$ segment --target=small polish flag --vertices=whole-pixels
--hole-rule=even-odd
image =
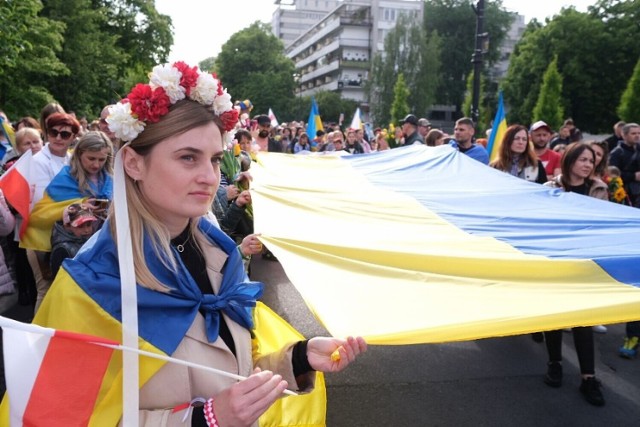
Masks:
[[[276,118],[276,117],[271,108],[269,108],[268,115],[268,116],[271,121],[271,125],[272,127],[276,127],[280,124],[279,123]]]

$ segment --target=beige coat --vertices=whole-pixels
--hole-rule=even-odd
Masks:
[[[236,382],[235,380],[212,373],[167,362],[140,390],[140,426],[191,426],[191,416],[183,422],[185,410],[172,413],[172,408],[190,401],[198,396],[207,399],[216,395]],[[223,314],[225,320],[233,337],[236,348],[236,356],[232,353],[221,338],[212,343],[207,342],[204,317],[198,314],[172,357],[211,367],[247,377],[254,371],[250,332]],[[294,342],[279,352],[259,359],[254,365],[279,373],[288,383],[291,390],[298,391],[298,385],[294,376],[291,361],[291,354]],[[202,238],[198,238],[198,242],[203,251],[207,265],[207,272],[215,292],[219,291],[222,278],[221,270],[227,258],[225,253]],[[303,392],[308,392],[313,388],[315,373],[311,372],[305,375]]]

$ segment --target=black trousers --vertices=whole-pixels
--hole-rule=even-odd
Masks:
[[[581,374],[586,375],[595,375],[595,364],[593,332],[591,327],[574,327],[572,331],[575,347],[579,362]],[[545,331],[545,340],[549,357],[549,361],[562,361],[562,342],[563,330]]]

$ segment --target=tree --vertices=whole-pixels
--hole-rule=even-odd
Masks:
[[[2,43],[0,43],[0,105],[10,118],[28,115],[37,116],[43,106],[54,98],[42,80],[48,76],[56,77],[69,72],[68,68],[56,57],[56,53],[62,50],[64,24],[38,15],[43,7],[40,0],[0,1],[0,28],[2,28]]]
[[[408,103],[409,91],[406,85],[403,73],[399,73],[396,83],[394,87],[394,99],[391,108],[391,122],[396,123],[403,119],[410,111]]]
[[[530,120],[542,82],[542,76],[551,58],[558,57],[558,70],[563,77],[562,97],[565,108],[565,115],[572,117],[581,129],[594,133],[608,131],[617,120],[615,109],[640,53],[640,44],[633,42],[640,37],[640,27],[636,24],[640,18],[640,0],[620,2],[619,1],[601,1],[587,13],[578,12],[573,8],[566,8],[543,25],[537,22],[531,22],[511,57],[509,69],[503,85],[505,101],[510,107],[508,121],[525,124]]]
[[[71,109],[82,115],[97,115],[104,105],[118,100],[130,90],[132,82],[144,81],[153,66],[166,61],[173,40],[171,33],[170,18],[157,12],[153,2],[146,0],[46,0],[42,14],[65,24],[63,49],[60,56],[71,72],[67,75],[47,80],[47,84],[58,101],[67,109]]]
[[[338,92],[322,91],[314,95],[316,99],[321,115],[323,122],[329,122],[338,123],[340,114],[344,112],[345,118],[345,127],[350,123],[349,121],[359,104],[357,101],[346,99],[342,99]],[[307,107],[304,119],[306,121],[308,117],[308,109]],[[307,105],[310,105],[310,99]]]
[[[552,129],[559,129],[564,120],[564,112],[562,94],[562,77],[558,71],[557,62],[557,56],[549,65],[543,76],[543,80],[536,104],[533,111],[532,123],[542,120],[546,122]]]
[[[375,55],[373,61],[369,79],[365,87],[371,104],[371,114],[375,123],[382,124],[388,123],[390,119],[390,111],[394,93],[394,85],[398,71],[402,71],[409,93],[407,100],[410,110],[419,115],[426,115],[427,110],[435,101],[435,95],[440,79],[439,75],[440,63],[440,39],[436,32],[427,34],[419,23],[409,15],[403,14],[397,20],[395,28],[391,30],[384,40],[384,53]]]
[[[210,57],[200,61],[198,65],[200,69],[209,72],[214,72],[215,70],[215,57]]]
[[[617,110],[618,115],[620,119],[629,122],[639,121],[640,117],[640,60],[638,60],[634,69],[633,73],[621,98],[620,104]]]
[[[460,107],[464,99],[466,78],[472,71],[471,57],[475,47],[476,15],[472,7],[475,2],[468,0],[433,0],[425,2],[424,25],[427,32],[437,31],[441,39],[441,48],[440,53],[442,82],[435,94],[439,104],[452,104]],[[501,1],[486,1],[485,6],[485,30],[490,36],[489,52],[484,57],[488,64],[492,64],[499,59],[499,48],[503,41],[513,19],[513,15],[504,10]]]
[[[292,101],[294,97],[295,82],[293,78],[295,71],[294,62],[285,56],[282,41],[275,36],[267,25],[257,21],[250,26],[233,34],[229,40],[224,44],[217,58],[218,75],[234,99],[244,99],[249,98],[254,106],[253,114],[267,114],[269,107],[278,112],[279,117],[289,117],[291,110]]]

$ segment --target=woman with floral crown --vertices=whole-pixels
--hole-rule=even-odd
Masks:
[[[140,357],[139,421],[141,425],[252,426],[287,389],[303,394],[314,388],[315,371],[334,372],[342,370],[367,348],[364,339],[350,337],[346,339],[318,337],[295,341],[272,353],[265,354],[254,346],[260,338],[260,325],[254,325],[263,284],[248,281],[237,246],[213,222],[209,210],[219,183],[224,141],[236,124],[238,116],[229,95],[215,76],[181,62],[154,67],[148,84],[138,84],[126,98],[111,108],[107,121],[110,128],[123,143],[117,164],[123,167],[126,206],[137,294],[138,341],[141,348],[164,355],[228,372],[245,378],[238,380],[207,371]],[[124,301],[120,304],[120,282],[126,271],[119,268],[118,253],[122,251],[120,221],[117,179],[114,200],[107,221],[73,260],[66,260],[34,320],[36,324],[99,336],[118,341],[122,340]],[[122,425],[123,409],[122,396],[117,391],[124,381],[121,356],[114,354],[107,370],[89,425]]]

